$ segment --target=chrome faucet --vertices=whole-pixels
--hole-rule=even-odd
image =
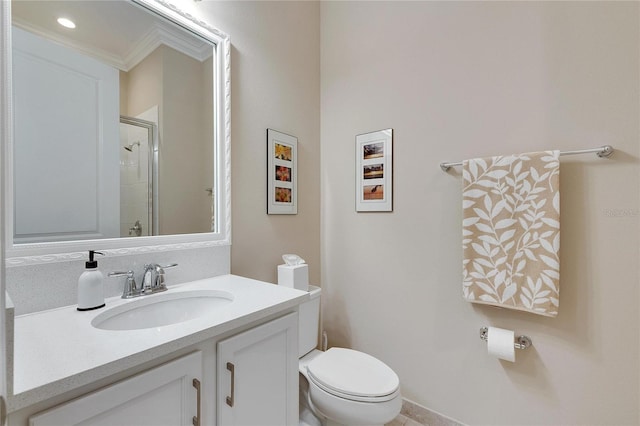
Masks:
[[[144,267],[144,272],[141,291],[144,294],[148,294],[167,290],[165,283],[165,269],[177,266],[175,263],[170,265],[162,266],[155,264],[146,264]]]
[[[165,283],[165,274],[164,269],[171,268],[179,265],[176,263],[164,266],[153,263],[155,264],[145,264],[142,284],[138,286],[135,281],[134,276],[134,272],[130,270],[125,272],[121,271],[112,272],[107,275],[110,277],[117,277],[126,276],[127,278],[123,291],[122,298],[125,299],[132,298],[155,293],[167,290]]]

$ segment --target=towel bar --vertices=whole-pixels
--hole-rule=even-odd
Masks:
[[[522,335],[516,338],[516,342],[514,342],[514,347],[517,349],[526,349],[532,345],[532,340],[528,336]],[[480,330],[480,338],[485,341],[489,340],[488,339],[488,328],[483,326]]]
[[[598,148],[579,150],[567,151],[560,152],[560,156],[569,155],[581,154],[592,153],[596,153],[598,157],[603,158],[607,158],[611,156],[614,152],[614,148],[610,145],[606,145]],[[446,172],[452,167],[457,166],[461,166],[464,162],[444,162],[440,164],[441,169]]]

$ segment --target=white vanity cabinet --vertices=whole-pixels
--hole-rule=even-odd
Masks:
[[[194,346],[194,352],[46,410],[30,415],[9,418],[9,426],[26,425],[27,416],[29,426],[63,426],[80,425],[103,426],[215,426],[285,426],[298,424],[298,312],[291,312],[285,315],[258,325],[235,334],[231,331],[218,338],[209,339]]]
[[[14,388],[8,399],[8,426],[95,425],[129,426],[192,425],[194,416],[202,426],[242,426],[298,425],[298,305],[308,299],[308,293],[231,275],[227,275],[183,284],[164,292],[179,301],[184,294],[233,294],[233,302],[211,310],[197,318],[171,325],[128,330],[98,330],[91,324],[100,313],[79,314],[74,306],[21,316],[16,319],[16,336],[14,354]],[[132,310],[153,305],[154,295],[139,299],[147,304],[141,305],[119,298],[109,299],[106,304],[117,313],[130,305]],[[195,378],[200,382],[200,392],[193,386]]]
[[[69,426],[73,425],[112,426],[132,425],[141,426],[184,426],[199,425],[198,420],[201,394],[199,389],[203,374],[202,352],[197,351],[135,376],[30,417],[29,426]]]
[[[221,341],[217,344],[217,424],[223,426],[246,425],[275,426],[298,425],[298,355],[297,344],[298,322],[297,313],[291,313]]]

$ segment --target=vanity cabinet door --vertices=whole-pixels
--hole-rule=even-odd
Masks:
[[[298,424],[298,352],[297,348],[298,320],[297,313],[292,313],[219,342],[217,349],[217,391],[218,425],[223,426],[259,426],[281,426]]]
[[[140,426],[190,426],[197,423],[194,419],[199,413],[199,392],[194,386],[194,379],[200,380],[202,376],[202,353],[198,351],[105,388],[33,416],[29,420],[29,426],[68,426],[72,425],[113,426],[133,425]]]

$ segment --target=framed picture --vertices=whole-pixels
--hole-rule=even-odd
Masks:
[[[267,214],[297,214],[297,138],[271,129],[267,129]]]
[[[356,136],[356,212],[393,212],[393,129],[386,129]]]

